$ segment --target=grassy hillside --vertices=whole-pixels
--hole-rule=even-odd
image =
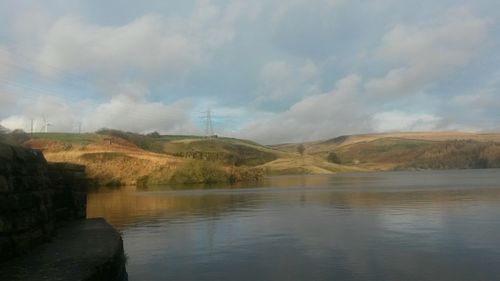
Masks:
[[[88,175],[99,184],[106,185],[138,184],[143,185],[153,184],[182,183],[233,182],[240,181],[257,180],[263,176],[263,169],[256,166],[276,159],[277,156],[264,147],[249,141],[230,139],[208,139],[190,136],[173,136],[143,135],[113,130],[103,130],[95,134],[44,133],[34,134],[33,137],[24,142],[25,146],[41,149],[48,161],[78,163],[86,166]]]
[[[168,154],[181,157],[201,160],[220,161],[226,164],[238,166],[246,165],[249,166],[254,166],[263,164],[267,162],[275,160],[278,157],[275,152],[265,147],[255,144],[251,144],[239,140],[231,139],[186,139],[184,140],[173,141],[164,144],[163,151]]]
[[[437,132],[419,133],[404,133],[374,134],[343,136],[323,141],[304,143],[307,153],[324,159],[333,163],[371,170],[394,170],[429,169],[455,169],[478,168],[500,168],[500,134],[479,134],[455,132]],[[273,147],[287,151],[291,151],[296,148],[298,144],[284,144]]]
[[[480,134],[445,132],[433,133],[406,133],[372,134],[344,136],[322,141],[303,143],[305,150],[302,156],[298,151],[299,144],[283,144],[271,146],[264,146],[251,141],[231,138],[205,138],[197,136],[162,136],[157,134],[143,135],[113,130],[102,130],[94,134],[37,133],[30,138],[25,135],[15,138],[28,146],[43,150],[48,161],[76,163],[86,165],[88,174],[99,184],[108,185],[135,184],[144,185],[175,183],[197,183],[251,181],[260,179],[264,175],[297,174],[314,174],[379,170],[445,169],[460,168],[489,168],[500,167],[500,134]]]
[[[132,184],[146,185],[172,183],[193,183],[226,181],[230,182],[256,180],[264,175],[329,173],[345,171],[358,171],[363,169],[328,162],[322,155],[301,155],[295,151],[288,152],[261,145],[252,141],[232,138],[206,138],[195,136],[161,136],[157,134],[143,135],[132,133],[105,129],[93,134],[45,133],[34,134],[32,138],[24,142],[25,145],[43,150],[48,161],[76,163],[86,165],[88,174],[100,184],[107,185]]]

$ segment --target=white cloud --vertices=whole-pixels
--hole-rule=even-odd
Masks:
[[[257,101],[262,102],[285,102],[292,98],[303,97],[308,95],[320,93],[319,80],[319,69],[313,62],[308,61],[301,65],[296,66],[284,61],[273,61],[263,65],[260,75],[260,79],[261,87]]]
[[[9,116],[9,117],[2,120],[0,120],[0,125],[6,128],[11,130],[14,129],[18,129],[29,130],[30,123],[29,119],[23,116],[12,115],[14,116]]]
[[[74,131],[76,123],[80,120],[83,103],[78,106],[73,105],[58,97],[57,96],[41,96],[37,98],[18,100],[18,106],[20,109],[15,115],[11,115],[1,120],[0,123],[4,126],[10,129],[22,129],[26,131],[31,131],[31,120],[34,119],[34,132],[42,131],[46,121],[51,124],[49,130],[55,129],[58,131]]]
[[[474,87],[473,90],[467,92],[467,93],[456,95],[450,100],[456,105],[465,108],[469,110],[482,111],[486,111],[491,110],[497,113],[500,113],[500,71],[497,71],[490,74],[483,85],[479,87]]]
[[[421,131],[464,127],[456,122],[432,114],[407,112],[403,109],[398,111],[383,111],[383,105],[392,102],[393,96],[403,96],[425,90],[428,86],[470,62],[486,36],[488,24],[487,20],[476,17],[464,8],[452,10],[440,21],[424,25],[398,25],[383,36],[382,43],[376,52],[377,57],[383,61],[396,66],[381,78],[372,78],[363,83],[358,75],[350,75],[340,80],[332,92],[325,94],[313,94],[304,98],[282,113],[276,113],[248,124],[243,129],[242,136],[273,143],[278,142],[311,140],[332,137],[340,134],[355,133],[370,131]],[[278,61],[266,65],[261,72],[261,78],[265,77],[268,99],[282,100],[296,89],[299,75],[295,74],[292,67],[288,64]]]
[[[45,96],[30,101],[29,105],[20,105],[24,110],[15,115],[12,115],[0,120],[0,124],[10,129],[22,129],[29,132],[31,119],[35,122],[34,131],[43,131],[44,120],[51,124],[48,131],[67,132],[77,132],[80,122],[84,131],[92,132],[104,127],[137,132],[143,132],[158,131],[162,133],[194,133],[198,130],[188,114],[192,108],[192,103],[187,100],[180,100],[171,104],[166,104],[159,102],[149,102],[139,97],[133,97],[125,95],[116,95],[106,102],[98,104],[88,101],[83,101],[77,105],[54,96]]]
[[[271,8],[273,12],[272,21],[276,24],[283,20],[292,10],[298,10],[313,7],[319,9],[317,10],[322,10],[335,8],[339,5],[346,1],[342,0],[319,0],[312,4],[310,0],[288,0],[286,1],[279,1],[271,2]],[[266,1],[268,3],[270,2]]]
[[[14,102],[14,97],[5,87],[6,83],[5,82],[10,80],[13,74],[13,67],[12,62],[13,64],[12,56],[9,50],[5,46],[0,45],[0,111],[0,118],[3,118],[1,111],[6,111]]]
[[[466,107],[470,109],[479,109],[484,110],[493,109],[500,110],[500,96],[497,92],[485,91],[481,91],[483,92],[473,94],[459,95],[453,97],[452,101],[457,104],[461,106]]]
[[[254,139],[268,143],[276,143],[280,142],[312,140],[330,137],[335,134],[359,132],[366,128],[363,120],[366,114],[365,104],[361,100],[359,93],[360,77],[355,75],[350,75],[338,81],[334,90],[329,93],[313,95],[305,98],[295,104],[286,111],[282,113],[268,115],[244,126],[240,134],[242,137]]]
[[[131,98],[127,96],[115,96],[108,102],[99,105],[92,111],[87,113],[84,123],[88,131],[94,131],[100,128],[105,127],[131,131],[136,132],[143,132],[158,131],[162,133],[194,133],[197,129],[190,119],[189,112],[192,108],[192,103],[187,100],[180,100],[168,105],[158,102],[147,102],[143,100]]]
[[[125,76],[131,73],[152,76],[160,76],[164,80],[170,80],[182,78],[194,68],[207,62],[214,51],[233,39],[233,30],[232,23],[237,17],[239,10],[234,8],[222,11],[208,1],[198,1],[194,10],[189,17],[171,17],[167,18],[157,14],[147,14],[127,24],[119,26],[104,26],[89,24],[77,18],[68,16],[58,19],[46,34],[44,43],[38,57],[41,62],[41,71],[48,75],[57,76],[66,71],[77,71],[86,72],[97,75],[105,75],[105,79]],[[52,67],[46,65],[55,66],[57,70]]]
[[[149,95],[150,91],[146,82],[137,80],[133,81],[123,80],[118,83],[104,83],[102,86],[104,92],[109,93],[113,96],[128,96],[134,98],[144,97]]]
[[[389,71],[385,77],[373,79],[367,82],[366,89],[370,94],[394,96],[411,94],[422,89],[430,83],[467,64],[480,46],[487,33],[488,22],[471,14],[466,8],[450,10],[444,21],[430,25],[416,26],[398,25],[384,35],[381,45],[377,52],[377,57],[385,61],[401,65]]]
[[[18,13],[11,14],[13,22],[12,27],[12,31],[16,40],[23,42],[22,46],[17,47],[23,50],[16,50],[19,51],[23,51],[32,50],[33,47],[38,45],[40,41],[44,38],[46,32],[53,23],[53,19],[45,8],[45,4],[37,1],[30,1],[29,5],[26,0],[21,3],[18,1],[13,1],[16,3],[10,3],[12,9]]]
[[[4,79],[10,77],[13,71],[13,63],[12,56],[10,51],[7,47],[0,44],[0,78]]]
[[[437,116],[431,114],[421,113],[411,113],[400,111],[387,111],[385,112],[376,113],[372,118],[372,126],[374,130],[379,132],[396,131],[431,131],[437,129],[441,118]]]

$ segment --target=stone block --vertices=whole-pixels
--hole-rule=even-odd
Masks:
[[[17,234],[12,236],[12,239],[14,243],[15,247],[17,253],[23,253],[27,251],[37,245],[41,244],[44,240],[43,232],[41,228],[39,229],[35,229]]]
[[[40,204],[49,207],[47,206],[51,206],[53,202],[53,192],[45,190],[46,191],[40,191],[39,193],[41,201],[41,203]]]
[[[1,237],[0,235],[0,261],[6,260],[15,254],[14,244],[12,240],[8,237]]]
[[[35,226],[39,224],[40,220],[38,217],[37,212],[36,210],[25,210],[27,211],[18,212],[13,219],[13,227],[14,231],[19,232],[24,232],[34,228]]]
[[[51,219],[51,215],[52,215],[49,209],[45,206],[41,205],[39,211],[39,215],[40,219],[44,222],[50,221]]]
[[[119,233],[102,220],[87,220],[73,223],[60,230],[51,243],[33,250],[29,258],[0,264],[1,280],[17,281],[22,280],[38,281],[47,280],[97,280],[118,281],[126,280],[125,259],[122,240]]]
[[[11,233],[14,230],[12,221],[6,216],[0,216],[0,235],[3,235]]]
[[[38,207],[36,196],[33,193],[29,192],[23,192],[21,193],[14,193],[10,194],[8,198],[9,200],[8,205],[9,203],[9,209],[12,210],[21,210],[32,209]]]
[[[0,159],[5,161],[12,161],[14,156],[13,150],[11,146],[6,144],[0,143]]]
[[[7,202],[6,200],[7,205],[6,209],[10,211],[11,212],[15,212],[21,209],[19,208],[18,207],[18,197],[16,193],[8,193],[7,196]]]
[[[29,175],[26,169],[26,168],[23,163],[17,162],[12,162],[12,170],[11,174],[15,176],[25,176]]]
[[[47,241],[51,240],[51,239],[55,234],[56,231],[55,220],[52,220],[47,222],[42,225],[42,230],[44,238]]]
[[[10,174],[12,170],[11,163],[11,162],[4,159],[0,158],[0,175],[6,175]]]
[[[9,197],[8,193],[0,193],[0,215],[7,213],[10,209],[9,201]]]
[[[0,175],[0,193],[2,192],[6,192],[10,191],[10,185],[7,179],[4,175]]]
[[[12,146],[12,149],[14,153],[14,157],[17,161],[24,162],[25,162],[28,157],[30,156],[28,150],[28,149],[22,147]]]

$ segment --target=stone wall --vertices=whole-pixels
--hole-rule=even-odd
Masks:
[[[0,143],[0,262],[23,253],[38,245],[51,239],[55,233],[56,225],[61,224],[65,221],[74,219],[85,218],[86,197],[85,192],[85,175],[83,166],[60,164],[48,164],[40,151],[7,145]]]
[[[57,225],[60,226],[66,222],[78,219],[85,219],[86,215],[86,201],[87,197],[86,188],[87,180],[85,174],[85,166],[66,163],[48,163],[48,174],[53,192],[53,200]]]

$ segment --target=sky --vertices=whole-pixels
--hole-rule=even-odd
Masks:
[[[461,1],[457,0],[423,1],[377,0],[368,1],[346,0],[213,0],[181,1],[159,0],[130,1],[0,0],[0,124],[10,129],[20,128],[30,132],[32,119],[35,131],[43,130],[46,121],[50,132],[92,132],[104,127],[142,133],[157,131],[163,134],[205,134],[205,111],[211,110],[215,134],[255,140],[267,144],[325,139],[347,134],[400,131],[459,131],[500,132],[500,0]]]

